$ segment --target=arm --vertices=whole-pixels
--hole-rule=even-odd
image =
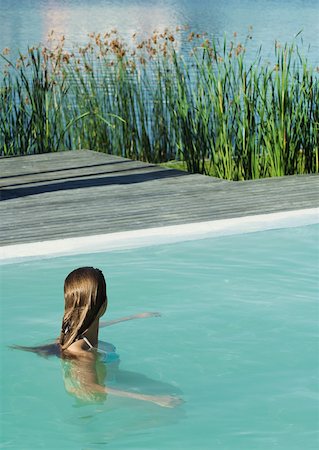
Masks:
[[[88,352],[85,358],[73,360],[68,372],[64,377],[64,381],[67,391],[83,399],[91,398],[95,394],[108,394],[120,397],[133,399],[151,402],[163,407],[167,407],[172,408],[181,403],[181,399],[177,397],[169,395],[148,395],[129,391],[110,388],[103,385],[104,381],[100,384],[100,380],[98,379],[94,355]],[[67,382],[67,378],[75,380],[77,383]]]
[[[120,397],[134,399],[142,401],[147,401],[158,405],[162,407],[173,408],[178,405],[182,403],[182,401],[179,397],[170,395],[149,395],[133,392],[116,389],[111,388],[97,384],[93,383],[89,385],[86,385],[86,389],[93,391],[97,393],[114,395]]]
[[[99,326],[100,328],[103,327],[109,326],[122,322],[130,320],[143,318],[154,317],[160,317],[161,315],[160,313],[156,312],[145,312],[143,313],[137,314],[121,318],[110,321],[105,322],[105,321],[100,322]]]

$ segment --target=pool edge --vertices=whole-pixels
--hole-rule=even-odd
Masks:
[[[241,234],[276,229],[303,226],[319,223],[319,207],[306,209],[234,218],[159,227],[112,233],[78,237],[11,245],[0,247],[0,264],[6,264],[27,261],[25,260],[73,255],[87,253],[97,253],[157,245],[222,236]]]

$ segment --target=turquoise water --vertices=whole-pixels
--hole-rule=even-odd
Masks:
[[[249,50],[255,50],[262,44],[266,54],[273,54],[275,40],[291,43],[297,33],[301,30],[305,48],[311,44],[309,58],[314,65],[318,64],[319,7],[318,0],[209,0],[196,1],[192,0],[59,0],[53,1],[41,0],[0,0],[0,21],[1,25],[0,48],[10,47],[14,52],[18,49],[25,51],[26,47],[45,41],[49,32],[53,29],[60,35],[64,34],[68,42],[78,43],[82,45],[87,43],[87,34],[93,32],[104,32],[116,27],[126,39],[135,32],[151,34],[155,28],[162,30],[166,27],[173,29],[177,26],[188,25],[197,32],[206,32],[219,38],[226,34],[230,40],[234,32],[238,33],[240,40],[243,41],[250,26],[253,26],[253,39],[249,45]]]
[[[101,254],[94,254],[42,260],[1,266],[1,434],[3,448],[14,449],[165,449],[294,450],[318,448],[319,399],[318,394],[319,367],[318,336],[319,311],[318,302],[318,247],[319,225],[263,232]],[[159,311],[163,316],[128,322],[101,329],[100,338],[114,344],[121,356],[120,369],[125,376],[127,385],[139,384],[140,391],[178,393],[186,402],[172,410],[133,400],[109,397],[105,403],[83,404],[67,394],[64,388],[60,360],[56,358],[45,359],[33,354],[6,348],[11,344],[37,345],[57,336],[63,309],[62,287],[65,274],[81,265],[92,265],[102,268],[108,280],[109,308],[105,317],[111,319],[144,311]]]

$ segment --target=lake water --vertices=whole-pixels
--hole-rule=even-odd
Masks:
[[[319,417],[318,300],[318,225],[276,230],[112,252],[38,260],[1,266],[0,345],[0,448],[20,450],[95,450],[99,449],[174,450],[286,450],[317,449],[319,441],[318,426]],[[73,268],[91,264],[102,269],[107,278],[109,305],[106,317],[112,319],[144,311],[159,311],[163,316],[127,322],[101,329],[100,338],[115,344],[122,360],[115,380],[107,374],[107,384],[114,383],[111,387],[147,393],[178,393],[185,402],[174,409],[166,409],[146,402],[109,396],[105,402],[87,403],[71,396],[65,391],[61,361],[54,357],[46,359],[33,354],[7,348],[11,344],[38,345],[58,336],[63,308],[63,280]]]
[[[91,32],[104,32],[116,27],[126,39],[135,32],[151,33],[155,29],[162,29],[166,27],[174,30],[176,26],[188,25],[197,32],[206,32],[221,38],[225,33],[231,38],[234,32],[238,33],[240,40],[244,40],[250,26],[253,27],[253,38],[249,47],[254,51],[262,44],[267,55],[272,54],[275,39],[281,42],[292,42],[296,34],[301,30],[305,48],[311,45],[309,56],[312,64],[319,65],[319,0],[201,0],[200,2],[192,0],[74,0],[0,0],[0,21],[1,25],[0,42],[0,49],[8,47],[16,51],[46,40],[49,31],[53,29],[59,34],[64,34],[69,42],[82,44],[87,42],[87,34]]]

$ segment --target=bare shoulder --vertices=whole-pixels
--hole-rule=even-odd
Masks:
[[[67,350],[63,352],[63,356],[64,358],[76,361],[77,364],[81,364],[81,362],[84,366],[86,364],[95,363],[96,359],[97,359],[96,352],[94,351],[89,351],[77,348],[69,348],[73,346],[70,346]]]

